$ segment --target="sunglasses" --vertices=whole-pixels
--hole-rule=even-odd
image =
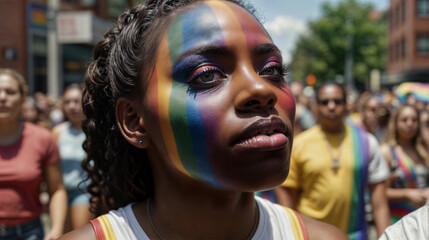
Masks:
[[[332,101],[336,104],[334,105],[343,105],[345,103],[344,99],[325,99],[321,100],[318,100],[317,102],[322,105],[326,105],[325,106],[329,104],[330,101]]]

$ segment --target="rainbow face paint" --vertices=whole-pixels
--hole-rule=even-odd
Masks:
[[[176,17],[169,27],[158,49],[156,68],[149,87],[147,95],[148,105],[157,121],[163,147],[160,151],[165,151],[165,155],[178,170],[194,178],[220,188],[227,188],[222,172],[224,167],[218,167],[230,164],[234,169],[234,160],[226,142],[228,132],[223,135],[223,130],[228,123],[229,117],[233,119],[232,125],[240,123],[241,119],[235,116],[234,99],[240,89],[231,87],[236,83],[231,81],[241,62],[251,62],[252,49],[261,44],[272,44],[269,37],[257,21],[245,10],[220,1],[209,1]],[[277,96],[279,108],[284,115],[293,119],[294,105],[293,98],[288,89],[282,85],[271,84]],[[271,70],[273,64],[281,65],[281,56],[268,56],[255,65],[257,69],[261,68]],[[225,161],[216,156],[221,153],[225,155]]]

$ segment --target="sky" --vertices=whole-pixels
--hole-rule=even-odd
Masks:
[[[291,59],[291,52],[294,48],[295,42],[298,36],[306,31],[308,22],[317,19],[321,16],[321,4],[324,2],[329,2],[333,4],[340,2],[342,0],[248,0],[257,10],[265,27],[270,34],[275,44],[279,47],[283,54],[284,62],[289,63]],[[390,0],[358,0],[359,2],[370,3],[374,5],[376,10],[387,10],[389,5]]]

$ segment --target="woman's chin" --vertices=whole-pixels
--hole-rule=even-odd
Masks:
[[[255,192],[268,190],[273,189],[281,185],[286,179],[289,172],[289,168],[287,171],[283,171],[274,173],[266,174],[259,174],[251,175],[248,177],[241,179],[231,179],[223,184],[223,190],[228,190],[236,192]]]

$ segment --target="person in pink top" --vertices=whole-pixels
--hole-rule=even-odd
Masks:
[[[43,239],[48,240],[55,239],[62,235],[67,206],[67,195],[62,181],[59,151],[53,136],[49,130],[28,122],[21,121],[20,116],[22,105],[25,100],[27,88],[24,78],[16,71],[9,69],[0,69],[0,197],[0,239],[8,239],[12,240],[19,239]],[[41,181],[46,181],[50,198],[49,208],[51,225],[48,233],[44,236],[43,229],[40,219],[43,208],[39,198]]]

